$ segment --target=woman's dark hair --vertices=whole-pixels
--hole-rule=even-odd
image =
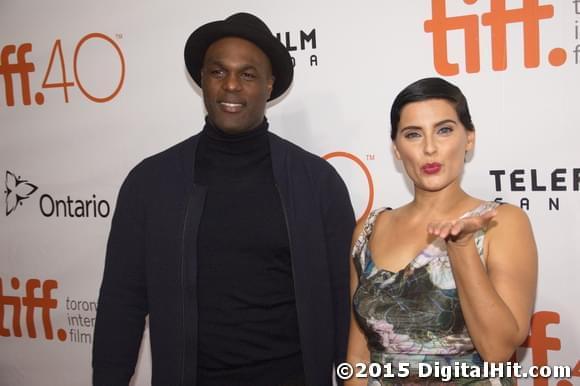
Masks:
[[[469,111],[467,101],[465,97],[459,88],[443,79],[435,77],[421,79],[409,85],[398,94],[393,103],[390,114],[391,126],[391,139],[395,140],[401,112],[404,106],[410,103],[420,101],[431,99],[445,99],[452,102],[459,119],[465,128],[470,131],[474,131],[474,126]]]

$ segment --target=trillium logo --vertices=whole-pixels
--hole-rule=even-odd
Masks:
[[[44,217],[57,218],[105,218],[109,216],[110,212],[110,205],[107,200],[98,199],[96,194],[93,194],[89,197],[72,197],[69,195],[62,197],[55,196],[43,191],[38,200],[40,212]],[[6,217],[14,212],[19,205],[22,205],[22,201],[31,197],[31,195],[37,191],[39,187],[6,170],[5,189]]]
[[[6,216],[10,215],[11,213],[15,211],[19,204],[21,206],[23,201],[31,196],[38,188],[37,186],[8,171],[6,171],[5,184],[5,204]]]

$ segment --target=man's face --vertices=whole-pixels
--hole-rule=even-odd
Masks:
[[[237,133],[249,131],[258,126],[264,118],[266,103],[270,96],[274,80],[271,71],[270,61],[263,51],[250,41],[235,37],[228,37],[218,40],[210,45],[205,54],[203,66],[201,72],[201,83],[204,101],[210,121],[219,128],[228,133]]]

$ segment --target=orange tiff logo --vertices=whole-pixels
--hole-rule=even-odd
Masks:
[[[21,324],[21,313],[25,310],[25,319],[28,337],[33,338],[37,338],[34,314],[36,309],[40,309],[44,335],[47,340],[53,340],[54,338],[50,312],[57,307],[57,300],[52,298],[51,291],[59,287],[56,280],[46,280],[42,282],[38,279],[30,279],[25,282],[25,297],[6,295],[4,293],[2,280],[0,277],[0,336],[4,337],[8,337],[12,336],[19,337],[23,336]],[[12,329],[10,330],[5,324],[5,314],[7,305],[12,308]],[[10,284],[13,290],[18,290],[20,287],[20,280],[15,277],[11,279]],[[67,335],[65,330],[59,329],[57,332],[58,339],[62,341],[66,340]],[[40,289],[40,294],[37,294],[37,289]]]
[[[548,336],[546,328],[550,325],[560,323],[560,317],[559,313],[551,311],[537,311],[532,317],[530,327],[530,332],[528,337],[521,347],[525,347],[531,350],[533,366],[545,366],[549,365],[549,351],[557,351],[561,350],[561,342],[559,338]],[[577,360],[575,364],[570,364],[572,377],[580,377],[580,360]],[[533,386],[548,386],[548,378],[538,377],[533,380]],[[557,382],[557,386],[573,386],[573,382],[565,379]],[[516,353],[512,359],[516,361],[518,360]]]
[[[489,0],[490,7],[489,12],[481,14],[481,24],[490,28],[491,40],[492,70],[497,71],[506,70],[508,53],[507,28],[509,24],[521,23],[523,30],[523,42],[524,64],[525,68],[537,68],[540,63],[540,20],[553,18],[555,8],[551,5],[540,5],[538,0],[522,0],[521,8],[506,9],[506,0]],[[451,63],[448,58],[448,47],[447,32],[455,30],[462,30],[464,38],[465,59],[466,71],[470,73],[476,73],[480,71],[480,17],[476,14],[457,16],[447,16],[446,0],[432,0],[432,18],[424,22],[424,31],[432,34],[433,44],[433,54],[435,70],[443,76],[458,75],[460,66],[456,63]],[[554,66],[559,66],[565,63],[567,56],[566,51],[562,48],[554,48],[549,52],[548,59],[549,63]],[[464,0],[465,4],[474,5],[478,0]]]
[[[45,102],[45,92],[49,89],[62,89],[65,103],[69,103],[69,88],[76,86],[86,98],[95,103],[104,103],[113,100],[122,89],[125,77],[125,62],[123,53],[118,43],[110,37],[104,34],[95,32],[86,35],[79,40],[75,47],[72,62],[74,82],[67,73],[70,63],[65,56],[60,38],[55,40],[49,57],[43,80],[40,86],[32,84],[31,77],[37,66],[27,58],[27,54],[32,53],[32,43],[24,43],[20,45],[10,44],[3,46],[0,50],[0,77],[4,82],[4,93],[7,108],[16,106],[15,91],[20,90],[23,106],[31,106],[33,98],[36,105],[42,106]],[[114,78],[101,80],[111,85],[112,92],[108,95],[100,96],[94,94],[82,79],[87,70],[81,67],[79,58],[92,48],[86,45],[94,41],[101,41],[111,46],[110,54],[119,61],[119,74],[105,74]],[[92,67],[93,71],[101,71],[96,67]],[[20,82],[15,81],[15,77],[19,78]],[[103,78],[101,73],[98,77]]]

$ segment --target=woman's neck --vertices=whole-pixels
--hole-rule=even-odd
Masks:
[[[425,216],[434,220],[441,219],[452,219],[458,217],[467,211],[473,209],[480,201],[472,197],[462,190],[458,183],[452,184],[439,191],[428,191],[415,187],[415,192],[414,199],[408,205],[408,209],[413,213],[421,217]]]

